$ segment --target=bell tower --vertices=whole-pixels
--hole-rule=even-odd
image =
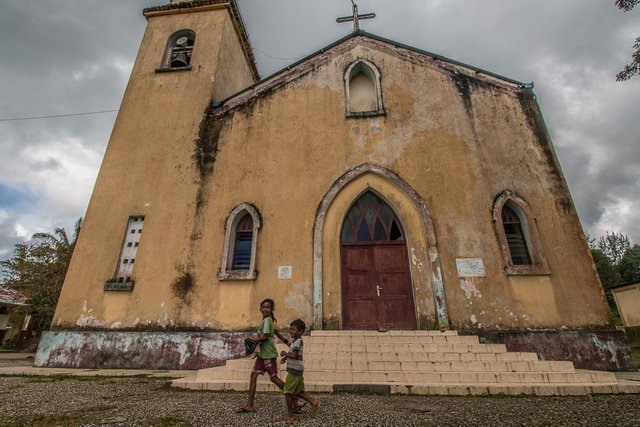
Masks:
[[[160,319],[157,326],[164,327],[163,316],[190,325],[191,319],[178,317],[171,292],[171,286],[177,267],[191,262],[185,249],[193,245],[194,211],[201,201],[202,176],[197,159],[203,122],[213,100],[221,100],[254,83],[258,78],[258,72],[236,0],[211,0],[173,1],[169,4],[144,9],[143,13],[148,22],[91,198],[83,226],[53,321],[54,328],[89,327],[135,326],[138,319]],[[96,323],[94,314],[87,316],[87,312],[98,313],[102,320]]]

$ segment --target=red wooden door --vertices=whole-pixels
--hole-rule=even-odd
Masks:
[[[342,280],[342,317],[343,329],[367,329],[376,330],[399,329],[416,329],[416,318],[406,244],[400,225],[390,207],[373,193],[367,192],[353,205],[343,223],[341,252]]]
[[[405,243],[400,244],[342,245],[342,285],[343,329],[365,329],[372,330],[405,329],[411,330],[416,328],[416,319]]]

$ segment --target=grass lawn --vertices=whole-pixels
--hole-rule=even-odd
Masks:
[[[637,365],[640,367],[640,347],[633,347],[632,350],[632,355]]]

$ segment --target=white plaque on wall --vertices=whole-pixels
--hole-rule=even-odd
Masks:
[[[486,274],[482,260],[479,258],[465,258],[463,259],[456,259],[456,264],[458,275],[458,277],[485,277]]]
[[[292,277],[292,266],[278,266],[277,269],[277,277],[279,280],[286,279],[291,279]]]

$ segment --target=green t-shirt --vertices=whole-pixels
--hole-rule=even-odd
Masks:
[[[277,358],[278,356],[277,350],[275,345],[274,334],[275,331],[273,319],[270,317],[265,317],[261,322],[257,332],[259,337],[264,336],[268,336],[267,340],[260,343],[260,350],[257,355],[262,359],[268,359]]]

